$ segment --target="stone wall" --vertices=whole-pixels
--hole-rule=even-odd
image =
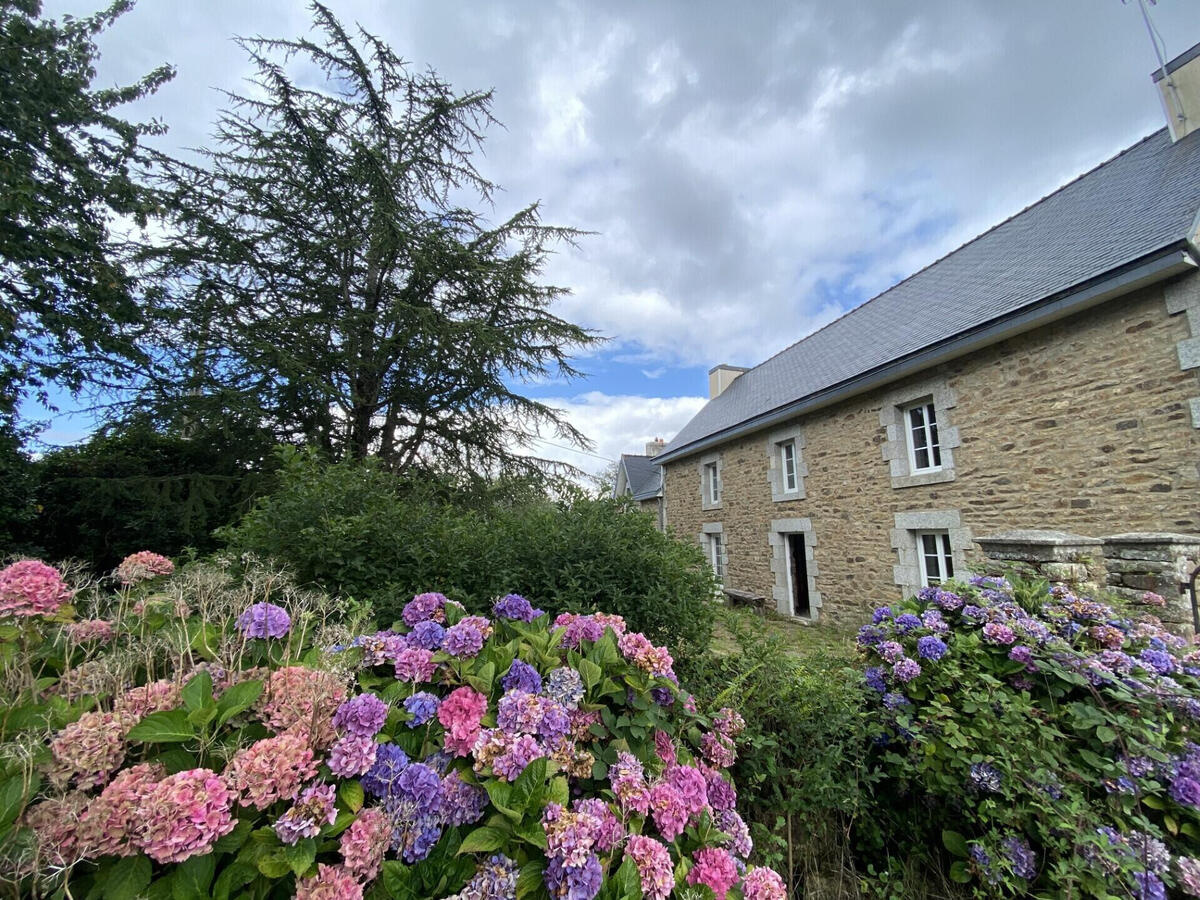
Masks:
[[[1168,313],[1163,286],[1155,286],[978,352],[917,377],[801,418],[805,473],[803,499],[772,501],[767,431],[738,439],[721,446],[723,493],[721,509],[701,510],[698,456],[679,460],[665,466],[666,521],[671,532],[693,541],[706,522],[723,522],[729,587],[770,597],[775,586],[770,539],[772,520],[805,518],[811,522],[820,619],[856,623],[869,606],[901,597],[903,569],[895,541],[899,518],[927,512],[932,519],[955,521],[962,559],[969,563],[982,558],[973,537],[1018,529],[1059,529],[1091,536],[1136,531],[1200,532],[1200,432],[1192,425],[1191,402],[1200,392],[1199,369],[1181,370],[1178,346],[1192,337],[1187,315]],[[955,431],[953,480],[928,484],[895,481],[885,405],[933,382],[947,407],[938,425]],[[1191,307],[1180,299],[1200,293],[1200,276],[1188,275],[1166,288],[1178,313]]]

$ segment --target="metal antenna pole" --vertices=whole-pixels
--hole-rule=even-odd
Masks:
[[[1178,96],[1176,85],[1167,70],[1165,58],[1165,44],[1153,23],[1150,16],[1147,0],[1138,0],[1139,7],[1158,60],[1162,78],[1167,87],[1167,93],[1171,100],[1171,104],[1174,108],[1174,115],[1181,124],[1186,122],[1186,116]],[[1151,4],[1156,0],[1149,0]]]

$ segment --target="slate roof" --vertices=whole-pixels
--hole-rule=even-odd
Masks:
[[[621,465],[625,468],[627,484],[635,500],[649,499],[658,496],[661,489],[661,469],[652,457],[642,455],[622,454],[621,459]]]
[[[663,452],[673,456],[693,444],[776,409],[842,383],[1044,299],[1062,293],[1137,260],[1183,242],[1193,233],[1200,204],[1200,131],[1173,144],[1165,127],[742,375],[691,419]]]

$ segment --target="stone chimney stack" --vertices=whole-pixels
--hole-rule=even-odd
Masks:
[[[648,442],[645,446],[645,456],[652,458],[661,453],[665,446],[665,441],[660,438],[655,438],[653,442]]]
[[[709,370],[709,399],[714,399],[726,390],[735,379],[750,369],[726,364],[721,364]]]
[[[1163,66],[1151,75],[1157,87],[1173,142],[1178,141],[1200,128],[1200,44],[1197,44]]]

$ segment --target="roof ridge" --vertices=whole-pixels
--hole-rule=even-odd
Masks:
[[[974,243],[978,241],[1081,180],[1107,166],[1169,129],[1163,126],[1061,185],[1039,199],[1031,203],[917,270],[818,328],[802,337],[751,368],[746,374],[751,374],[759,368],[858,311],[870,303],[882,297]]]

